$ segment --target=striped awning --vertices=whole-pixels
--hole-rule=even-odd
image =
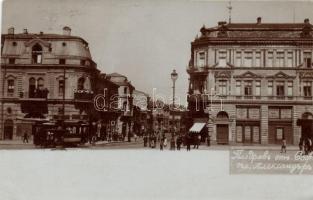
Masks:
[[[206,124],[207,123],[203,123],[197,122],[196,123],[195,122],[191,128],[190,128],[189,132],[198,133],[203,129]]]

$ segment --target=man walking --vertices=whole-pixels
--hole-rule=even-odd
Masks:
[[[28,135],[27,131],[25,131],[23,137],[23,143],[28,143]]]

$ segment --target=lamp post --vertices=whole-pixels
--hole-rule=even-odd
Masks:
[[[172,101],[173,99],[173,103],[172,107],[173,105],[173,111],[175,107],[175,81],[176,81],[178,77],[178,73],[177,75],[175,68],[171,74],[171,78],[173,82],[173,97]],[[172,133],[172,137],[174,137],[174,114],[172,116],[172,131],[173,131]]]

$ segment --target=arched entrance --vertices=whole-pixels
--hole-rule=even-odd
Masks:
[[[4,126],[4,140],[12,140],[13,138],[13,124],[14,126],[13,120],[7,119],[6,121],[5,119]]]
[[[217,115],[216,120],[216,135],[217,143],[220,144],[228,144],[229,142],[229,118],[228,114],[224,111],[220,111]]]

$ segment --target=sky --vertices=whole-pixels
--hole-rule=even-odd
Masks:
[[[15,27],[15,32],[21,32],[26,27],[30,33],[38,33],[42,31],[46,33],[57,33],[62,34],[62,27],[69,26],[72,30],[72,35],[79,36],[85,39],[89,44],[93,60],[97,63],[98,68],[104,73],[117,72],[127,76],[132,83],[137,89],[152,95],[154,87],[156,96],[164,96],[166,102],[170,103],[172,96],[172,82],[169,75],[175,68],[179,76],[176,82],[176,97],[181,98],[176,103],[185,103],[188,86],[188,75],[186,70],[190,57],[190,45],[202,26],[211,27],[216,26],[219,21],[228,21],[229,15],[227,8],[229,1],[189,0],[52,0],[5,0],[2,5],[2,33],[6,33],[9,26]],[[262,22],[267,23],[302,22],[306,18],[313,20],[313,1],[232,1],[232,22],[256,22],[257,17],[262,17]]]

